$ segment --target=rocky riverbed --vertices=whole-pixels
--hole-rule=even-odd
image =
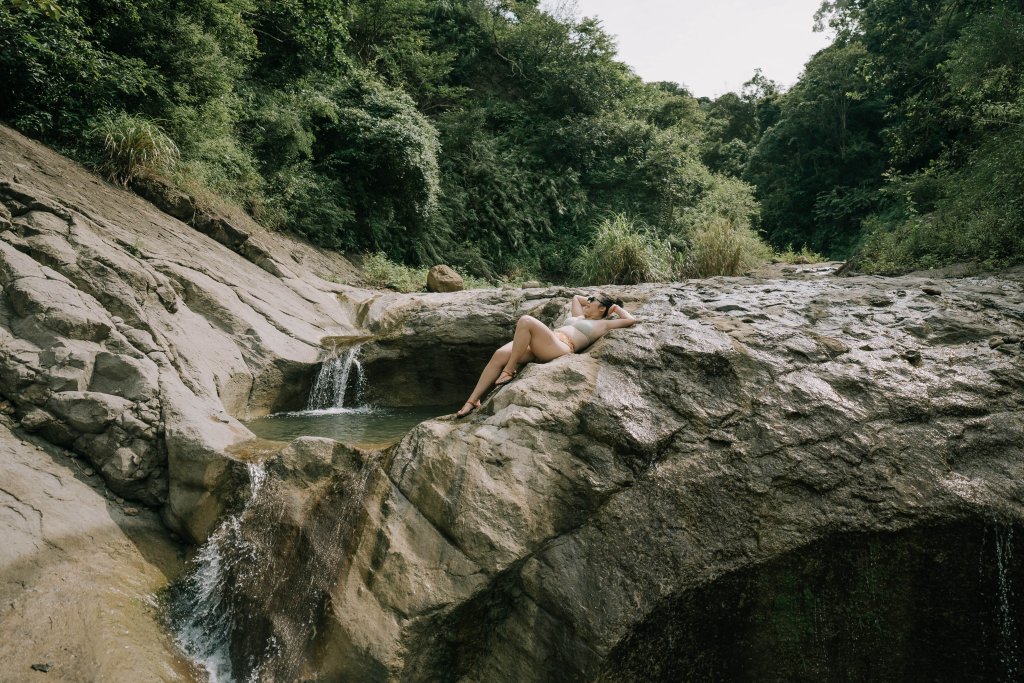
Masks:
[[[367,400],[390,405],[459,404],[489,355],[524,313],[552,323],[567,313],[570,291],[557,288],[412,295],[372,292],[340,283],[355,277],[349,263],[230,215],[212,217],[191,204],[158,199],[177,219],[7,129],[0,129],[0,390],[7,419],[2,463],[18,486],[4,488],[4,535],[20,539],[0,550],[5,632],[16,633],[13,680],[25,680],[37,662],[65,672],[87,660],[98,674],[63,673],[67,680],[175,680],[191,673],[155,617],[149,597],[181,572],[183,546],[204,542],[228,512],[236,514],[260,579],[237,582],[231,656],[237,678],[410,681],[678,680],[701,670],[722,677],[711,648],[689,626],[716,603],[739,611],[745,590],[794,601],[786,585],[820,585],[824,596],[840,581],[877,586],[861,560],[883,546],[908,567],[906,586],[933,575],[932,594],[961,589],[967,569],[927,570],[943,548],[987,528],[999,542],[964,543],[986,568],[983,595],[1002,580],[1024,597],[1024,572],[1008,538],[1024,521],[1024,359],[1024,276],[836,278],[834,265],[796,266],[757,276],[620,288],[639,325],[610,334],[584,353],[529,367],[467,419],[440,418],[420,424],[397,446],[359,452],[320,439],[302,440],[268,457],[262,497],[238,513],[249,489],[240,456],[252,436],[239,420],[299,406],[326,349],[360,343]],[[790,661],[754,656],[790,631],[757,631],[767,606],[750,613],[750,675],[825,678],[844,664],[820,656],[809,673]],[[47,629],[58,599],[82,605],[117,589],[127,598],[117,609],[77,612],[82,628]],[[889,602],[917,621],[938,618],[908,592],[849,603]],[[821,552],[838,559],[823,570],[807,563]],[[899,671],[909,645],[878,671]],[[694,649],[708,654],[704,661],[685,664]],[[119,647],[95,647],[95,633]],[[798,609],[786,624],[808,621]],[[76,577],[56,593],[59,577]]]
[[[924,278],[832,278],[809,266],[787,279],[734,278],[623,289],[640,324],[611,334],[585,353],[530,367],[511,385],[494,392],[468,420],[440,419],[419,425],[400,445],[363,465],[372,470],[364,501],[366,523],[350,533],[348,552],[308,669],[355,681],[370,671],[380,680],[658,680],[656,673],[616,649],[624,646],[678,660],[670,632],[654,628],[664,610],[736,573],[773,565],[810,547],[857,547],[858,539],[958,523],[1020,523],[1024,490],[1024,371],[1020,343],[1024,314],[1024,284],[1018,276],[937,281]],[[463,334],[465,319],[496,322],[503,333],[521,312],[552,320],[568,310],[568,291],[526,292],[511,301],[507,292],[435,295],[406,299],[407,313],[388,338],[362,347],[368,385],[389,381],[395,366],[414,365],[418,385],[434,393],[448,381],[445,340]],[[933,618],[926,605],[908,606],[901,595],[877,595],[926,621]],[[767,669],[765,675],[802,678],[795,669]],[[938,592],[959,590],[951,573],[945,586]],[[434,385],[431,368],[445,368]]]

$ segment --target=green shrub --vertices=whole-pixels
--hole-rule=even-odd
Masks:
[[[825,256],[809,249],[808,245],[804,245],[799,251],[795,251],[790,244],[785,251],[775,252],[774,258],[785,263],[792,264],[814,264],[824,262],[828,260]]]
[[[364,255],[362,266],[365,283],[371,287],[393,289],[404,293],[423,291],[426,286],[428,269],[423,267],[413,267],[394,262],[383,251]],[[494,283],[485,279],[465,274],[459,273],[466,289],[474,289],[495,287]]]
[[[705,190],[690,209],[684,209],[682,219],[689,229],[707,225],[717,217],[724,218],[733,225],[739,227],[747,227],[752,225],[759,215],[760,208],[755,198],[753,186],[738,179],[719,175],[711,175]]]
[[[133,179],[170,172],[180,158],[177,146],[157,124],[140,116],[119,112],[103,114],[95,120],[90,130],[90,136],[103,146],[103,160],[99,169],[112,181],[127,186]]]
[[[573,271],[585,284],[632,284],[663,280],[671,275],[672,254],[668,242],[660,239],[648,228],[635,222],[624,214],[618,214],[601,222],[593,236],[573,263]]]
[[[460,273],[460,275],[463,279],[465,289],[482,289],[495,287],[494,283],[486,279],[472,275]]]
[[[864,221],[862,243],[852,262],[863,272],[892,273],[941,267],[956,263],[973,263],[985,269],[1003,268],[1024,261],[1024,178],[1024,142],[1017,133],[996,134],[972,156],[970,163],[960,170],[950,172],[941,167],[890,184],[890,193],[903,192],[905,196],[888,211],[875,214]],[[922,179],[931,180],[926,203],[919,201]]]
[[[423,268],[416,268],[393,262],[383,251],[365,255],[362,264],[364,279],[367,285],[373,288],[388,288],[403,292],[422,291],[426,287],[427,269]]]
[[[193,146],[178,165],[173,177],[174,183],[187,192],[199,198],[206,196],[217,197],[231,201],[243,207],[258,220],[269,228],[280,227],[276,222],[268,221],[264,208],[267,201],[266,184],[257,169],[257,164],[249,152],[229,134],[202,140]]]
[[[679,275],[686,277],[707,277],[721,275],[731,276],[740,274],[768,260],[773,255],[770,247],[749,227],[737,225],[725,217],[715,217],[702,226],[692,229],[688,234],[689,249],[679,265]]]

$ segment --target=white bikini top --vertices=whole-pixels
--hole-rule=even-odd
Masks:
[[[580,316],[578,317],[572,317],[566,320],[566,324],[572,326],[584,335],[587,339],[588,345],[593,343],[597,337],[593,336],[595,331],[593,321],[587,319],[584,317]]]

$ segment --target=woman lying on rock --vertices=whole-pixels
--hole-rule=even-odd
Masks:
[[[572,300],[571,315],[562,326],[553,331],[538,319],[528,315],[519,318],[512,341],[499,348],[485,367],[473,391],[461,409],[455,414],[459,417],[464,417],[480,407],[480,399],[492,385],[502,385],[512,380],[517,372],[520,364],[532,362],[547,362],[564,355],[581,352],[611,329],[630,327],[636,322],[632,315],[622,307],[622,302],[601,294],[597,296],[575,295]]]

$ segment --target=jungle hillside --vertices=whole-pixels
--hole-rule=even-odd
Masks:
[[[609,284],[735,273],[774,256],[847,259],[861,272],[899,272],[965,262],[984,268],[1003,268],[1024,260],[1024,6],[1008,0],[826,0],[812,20],[835,40],[808,61],[798,83],[785,90],[757,71],[741,91],[712,99],[695,97],[676,82],[645,83],[617,58],[614,41],[597,20],[525,0],[7,0],[0,5],[0,120],[60,150],[124,186],[155,177],[210,205],[236,204],[267,228],[299,234],[315,244],[397,265],[451,264],[467,275],[489,281],[536,279]]]

